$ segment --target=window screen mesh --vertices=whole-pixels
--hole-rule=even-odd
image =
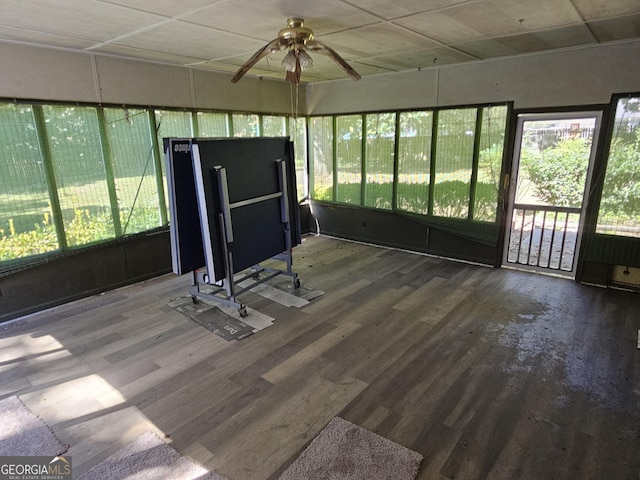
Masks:
[[[217,137],[229,137],[228,116],[226,113],[213,113],[197,112],[198,128],[197,136],[202,137],[216,138]]]
[[[333,200],[333,121],[332,117],[314,117],[310,119],[310,130],[309,134],[311,160],[313,167],[312,171],[313,175],[313,185],[312,198],[320,200]]]
[[[396,114],[392,113],[383,114],[370,114],[366,116],[366,137],[365,152],[366,163],[365,192],[365,206],[384,209],[392,209],[394,165],[395,125]]]
[[[43,111],[53,166],[64,223],[67,242],[69,246],[81,245],[115,236],[110,202],[107,185],[96,109],[85,107],[44,106]]]
[[[400,112],[398,139],[398,171],[396,200],[398,209],[413,213],[428,214],[428,192],[430,177],[430,168],[433,114],[431,111]]]
[[[262,137],[284,137],[287,135],[286,122],[286,117],[278,116],[266,116],[266,115],[262,117]]]
[[[161,152],[161,164],[163,183],[163,187],[165,198],[168,198],[168,191],[166,179],[166,167],[162,150],[163,146],[163,138],[189,138],[194,136],[192,129],[191,113],[187,112],[160,110],[154,111],[156,124],[158,140]]]
[[[438,116],[434,194],[432,215],[451,218],[467,218],[469,211],[469,204],[473,157],[476,117],[477,110],[473,108],[463,109],[441,110]]]
[[[168,111],[162,110],[156,110],[155,113],[156,124],[158,131],[158,141],[160,146],[163,146],[163,138],[167,137],[176,138],[188,138],[193,137],[191,117],[191,112]]]
[[[122,229],[123,234],[135,233],[155,228],[161,226],[162,220],[158,202],[158,194],[155,165],[153,158],[152,134],[150,127],[146,110],[134,109],[108,109],[104,110],[106,124],[105,129],[109,142]]]
[[[298,192],[300,200],[310,193],[314,199],[391,209],[394,181],[397,186],[396,204],[398,209],[419,214],[458,218],[468,218],[470,202],[469,195],[473,190],[473,219],[494,223],[507,112],[506,106],[483,107],[481,132],[475,132],[476,112],[475,108],[438,110],[438,144],[433,146],[433,111],[398,112],[399,132],[395,132],[396,113],[295,118],[273,115],[241,114],[142,109],[104,108],[53,105],[44,107],[4,103],[0,109],[0,260],[17,258],[59,249],[55,226],[69,247],[115,237],[116,233],[111,209],[117,207],[124,235],[147,230],[162,225],[163,192],[158,192],[158,182],[164,179],[164,159],[155,158],[152,139],[155,134],[161,146],[163,137],[290,136],[294,143]],[[612,225],[629,235],[637,235],[638,210],[632,200],[621,204],[616,195],[623,192],[629,200],[637,197],[638,178],[613,174],[628,167],[621,158],[633,158],[638,166],[637,107],[640,99],[634,98],[618,106],[617,122],[598,229],[610,233]],[[476,189],[471,189],[474,137],[480,135]],[[47,185],[48,170],[54,174],[62,219],[52,219],[58,206]],[[27,246],[22,250],[14,245],[7,255],[5,246],[12,236],[14,241],[21,234],[39,236],[21,243]],[[429,212],[429,183],[433,172],[435,176],[433,211]],[[436,171],[431,172],[432,148],[436,148]],[[43,131],[43,143],[50,149],[41,152],[38,131]],[[397,175],[394,180],[394,150],[397,141]],[[157,130],[150,131],[154,116]],[[311,166],[311,177],[307,176],[307,165]],[[101,126],[107,136],[101,139]]]
[[[507,106],[492,106],[483,108],[480,138],[480,145],[477,181],[474,202],[474,211],[473,220],[495,222],[497,217],[497,207],[504,146],[507,115]]]
[[[602,195],[596,229],[598,233],[632,237],[640,237],[640,97],[619,98],[616,106],[615,121],[608,157]]]
[[[357,204],[361,204],[362,168],[362,117],[359,115],[349,115],[336,117],[336,172],[337,182],[336,201],[344,203]]]
[[[259,137],[259,126],[260,124],[258,115],[250,114],[232,114],[233,134],[234,137]]]
[[[40,150],[32,108],[28,105],[5,104],[0,104],[0,261],[16,259],[55,250],[59,247],[53,223],[44,165]]]

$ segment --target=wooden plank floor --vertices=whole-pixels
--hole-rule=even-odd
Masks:
[[[276,319],[275,324],[239,342],[225,341],[167,306],[168,302],[188,292],[189,277],[166,276],[75,302],[0,327],[0,398],[17,395],[70,446],[76,476],[148,430],[164,435],[178,450],[232,480],[275,479],[332,417],[338,415],[425,455],[419,479],[637,479],[640,472],[640,352],[636,346],[640,319],[640,294],[579,285],[573,281],[502,269],[493,269],[311,235],[294,252],[294,266],[304,284],[327,293],[301,308],[288,308],[248,292],[242,299],[251,307]]]

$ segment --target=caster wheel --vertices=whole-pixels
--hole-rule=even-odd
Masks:
[[[193,296],[192,297],[192,303],[195,304],[193,305],[198,304],[198,300],[197,297]]]
[[[247,317],[248,313],[246,309],[246,307],[243,307],[238,310],[238,311],[241,318],[243,318]]]
[[[294,283],[294,288],[297,289],[299,288],[301,284],[299,278],[295,278]]]

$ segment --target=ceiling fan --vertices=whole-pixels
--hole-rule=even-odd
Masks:
[[[328,56],[333,60],[354,80],[358,80],[362,77],[343,59],[332,49],[315,39],[313,31],[304,26],[304,20],[299,18],[289,18],[287,22],[288,26],[278,31],[278,37],[270,42],[251,56],[247,62],[243,64],[231,79],[231,82],[236,83],[261,59],[270,54],[286,49],[288,52],[281,63],[286,69],[286,79],[293,84],[299,84],[301,71],[311,67],[313,62],[306,50]]]

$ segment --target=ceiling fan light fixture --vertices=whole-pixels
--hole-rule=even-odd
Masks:
[[[304,26],[303,18],[289,18],[287,22],[287,28],[282,29],[278,32],[278,36],[252,55],[238,70],[231,79],[231,83],[236,83],[260,60],[269,54],[284,50],[289,50],[281,63],[287,72],[286,79],[292,83],[298,83],[300,79],[300,72],[313,66],[313,60],[305,50],[324,55],[336,62],[353,80],[358,80],[362,77],[336,52],[316,39],[312,30]]]
[[[284,67],[286,71],[293,72],[296,70],[296,55],[294,51],[290,50],[285,56],[282,61],[281,65]]]
[[[301,49],[298,53],[298,57],[300,64],[301,70],[305,70],[312,67],[313,65],[313,61],[312,59],[306,51],[302,50]]]

